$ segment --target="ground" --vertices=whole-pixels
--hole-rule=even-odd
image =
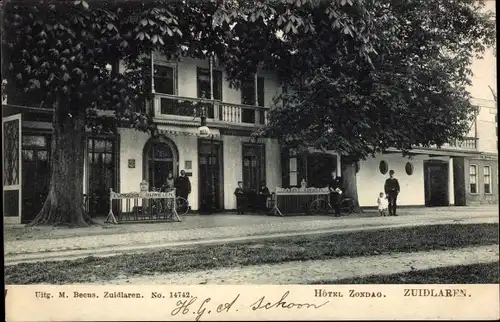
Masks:
[[[303,217],[237,216],[230,213],[210,216],[189,216],[181,223],[167,223],[108,225],[79,229],[55,228],[27,228],[16,226],[5,226],[5,265],[6,283],[15,284],[59,283],[152,284],[277,284],[328,283],[357,283],[382,281],[386,283],[416,283],[428,281],[435,283],[498,283],[498,211],[496,207],[445,207],[434,208],[403,209],[399,217],[377,217],[375,211],[343,218],[323,217]]]

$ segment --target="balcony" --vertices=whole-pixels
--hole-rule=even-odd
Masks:
[[[477,144],[478,138],[472,137],[466,137],[462,140],[456,140],[456,141],[449,144],[449,147],[458,149],[467,150],[477,150]]]
[[[268,109],[262,107],[238,104],[226,103],[218,101],[206,100],[194,98],[183,97],[156,93],[154,99],[154,117],[158,120],[169,120],[181,123],[188,123],[193,122],[195,117],[199,117],[203,108],[205,108],[207,115],[207,122],[214,124],[239,126],[248,127],[263,126],[267,123]]]

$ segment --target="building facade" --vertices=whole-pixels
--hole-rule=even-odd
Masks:
[[[275,73],[262,70],[243,83],[240,89],[231,88],[225,78],[224,72],[215,60],[184,58],[174,62],[156,53],[152,60],[155,72],[152,81],[154,99],[147,105],[159,132],[154,135],[122,127],[116,135],[99,135],[88,132],[86,140],[83,191],[89,198],[89,211],[97,215],[106,215],[109,205],[109,189],[119,192],[136,192],[142,180],[146,180],[151,188],[160,188],[170,170],[175,176],[184,169],[191,182],[192,189],[188,199],[192,210],[199,211],[210,208],[218,211],[235,209],[236,201],[233,193],[238,181],[243,181],[247,189],[256,191],[263,180],[272,192],[277,187],[299,186],[303,178],[309,186],[324,187],[326,175],[332,171],[342,174],[342,157],[330,150],[326,153],[313,150],[303,151],[281,148],[277,140],[268,138],[255,138],[250,135],[256,128],[264,126],[274,97],[282,91]],[[490,49],[483,59],[473,62],[474,77],[470,92],[479,111],[468,135],[464,140],[446,145],[441,148],[414,149],[409,157],[403,157],[399,151],[389,149],[384,153],[358,163],[356,176],[359,201],[361,207],[373,207],[390,169],[394,169],[402,187],[397,204],[404,206],[442,206],[498,203],[497,105],[492,93],[496,90],[496,54]],[[52,110],[31,107],[18,103],[18,95],[3,103],[3,136],[11,139],[3,140],[4,214],[15,221],[29,222],[41,208],[47,194],[49,179],[50,144],[52,128]],[[200,115],[195,113],[196,103],[204,107],[210,132],[208,137],[199,137]]]
[[[151,188],[161,188],[169,171],[178,176],[181,169],[185,171],[191,182],[191,192],[188,198],[192,211],[208,209],[229,210],[237,208],[233,193],[238,181],[242,181],[248,190],[257,190],[263,180],[270,188],[281,185],[281,158],[279,145],[276,140],[267,138],[252,138],[251,133],[257,128],[265,125],[272,100],[281,90],[275,75],[261,70],[252,78],[242,84],[241,89],[231,88],[225,78],[224,73],[213,60],[183,58],[173,63],[159,54],[154,54],[153,59],[155,75],[152,81],[154,97],[147,106],[159,131],[154,135],[128,128],[119,128],[116,135],[87,134],[86,157],[84,168],[84,193],[90,197],[90,211],[95,214],[105,215],[109,206],[109,189],[120,192],[138,191],[141,181],[146,180]],[[6,171],[22,175],[12,181],[19,190],[19,204],[7,207],[13,215],[20,211],[23,223],[33,219],[47,195],[52,123],[52,111],[39,108],[32,108],[16,104],[16,98],[10,98],[2,108],[4,131],[17,132],[20,143],[20,163]],[[194,104],[201,104],[205,109],[210,135],[204,138],[199,137],[200,116],[195,113]],[[18,120],[21,126],[11,130]],[[13,153],[11,159],[17,158]]]

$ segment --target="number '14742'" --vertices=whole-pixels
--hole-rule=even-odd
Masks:
[[[189,292],[169,292],[170,294],[170,298],[190,298],[191,296]]]

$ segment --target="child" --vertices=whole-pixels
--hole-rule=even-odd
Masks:
[[[384,193],[382,192],[380,192],[379,196],[377,199],[378,209],[381,217],[382,216],[386,216],[386,212],[388,208],[388,201]]]
[[[237,214],[244,214],[245,194],[244,190],[243,189],[243,183],[242,181],[238,181],[238,187],[235,189],[234,194],[236,196],[237,204]]]

